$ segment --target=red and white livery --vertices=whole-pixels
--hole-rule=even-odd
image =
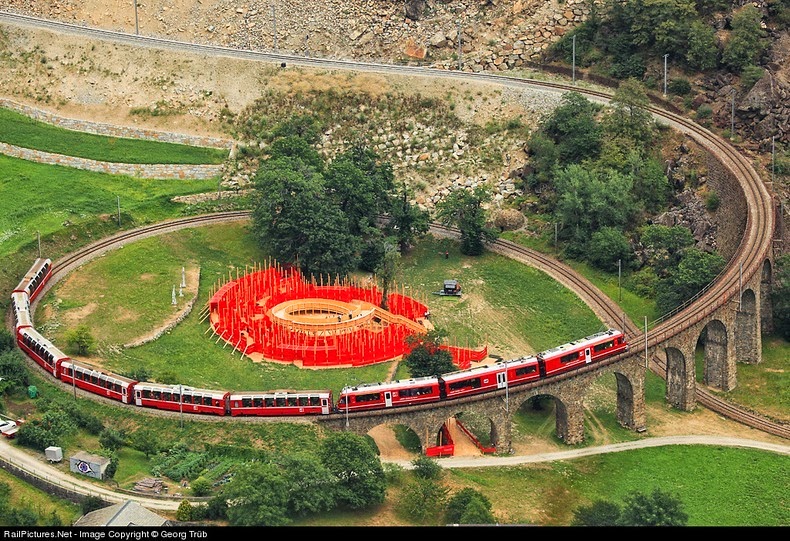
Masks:
[[[421,404],[441,400],[441,388],[438,378],[431,376],[384,383],[376,383],[362,384],[352,387],[345,387],[341,392],[337,406],[338,412],[347,412]]]
[[[598,333],[579,340],[573,341],[539,353],[538,357],[544,365],[546,376],[567,372],[575,368],[598,361],[604,358],[624,352],[628,350],[628,345],[622,332],[615,329],[609,329],[606,331]]]
[[[139,406],[189,413],[211,414],[224,416],[227,411],[227,404],[230,394],[229,392],[194,388],[181,385],[170,385],[146,382],[137,382],[134,389],[134,403]]]
[[[280,416],[329,414],[333,412],[334,406],[331,391],[326,390],[318,391],[303,391],[280,390],[276,391],[256,391],[231,393],[229,399],[229,408],[231,416]]]
[[[134,386],[137,382],[129,378],[104,371],[91,365],[70,359],[65,359],[59,365],[59,380],[98,395],[125,403],[130,403]]]

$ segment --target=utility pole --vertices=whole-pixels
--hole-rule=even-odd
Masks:
[[[621,278],[621,259],[618,259],[618,296],[620,302],[622,299]]]
[[[118,217],[118,223],[119,229],[121,226],[121,217],[120,200],[120,196],[117,196]]]
[[[134,7],[135,25],[135,35],[139,35],[138,14],[138,0],[133,0]]]
[[[458,35],[457,33],[458,43],[458,70],[462,72],[462,29],[461,22],[460,18],[457,22],[457,29]]]
[[[731,116],[731,129],[730,140],[734,139],[735,133],[734,124],[735,106],[735,102],[736,90],[732,88]]]
[[[276,54],[277,50],[277,37],[276,16],[276,12],[275,5],[272,5],[271,9],[272,13],[273,35],[273,41],[274,51]]]
[[[38,249],[38,257],[41,258],[41,253],[42,255],[41,248],[40,231],[37,231]]]
[[[664,81],[663,94],[665,98],[667,94],[667,60],[669,55],[668,54],[664,54]]]
[[[575,72],[576,61],[575,63],[576,49],[576,36],[575,33],[572,37],[572,81],[575,86],[576,79]]]

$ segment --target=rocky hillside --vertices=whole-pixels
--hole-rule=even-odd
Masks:
[[[512,71],[516,73],[527,64],[539,62],[548,47],[589,15],[589,0],[248,0],[159,0],[152,2],[137,0],[137,9],[130,0],[0,0],[0,9],[78,24],[178,40],[300,55],[428,65],[444,69],[462,69],[470,71]],[[743,149],[770,170],[771,147],[786,148],[790,142],[790,35],[774,32],[764,75],[752,88],[744,90],[737,77],[727,73],[713,73],[692,78],[697,92],[692,106],[711,105],[713,126],[729,130],[734,94],[735,98],[735,127]],[[660,61],[648,68],[652,77],[659,77]],[[776,191],[786,192],[786,185],[777,181]]]

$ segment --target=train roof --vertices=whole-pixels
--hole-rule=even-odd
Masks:
[[[20,281],[17,287],[14,291],[24,291],[27,286],[32,278],[36,276],[40,270],[46,266],[51,266],[51,260],[47,258],[38,258]]]
[[[69,359],[69,357],[42,335],[33,327],[25,327],[20,329],[20,332],[24,334],[30,335],[30,337],[43,346],[49,351],[58,359]]]
[[[301,396],[310,395],[329,396],[332,394],[331,390],[277,390],[263,391],[257,390],[259,391],[237,391],[231,392],[231,397],[237,397],[270,396],[279,397],[284,395],[291,396]]]
[[[438,378],[434,376],[426,376],[418,378],[414,378],[389,382],[365,383],[354,386],[347,386],[343,388],[342,393],[357,392],[361,392],[381,390],[381,391],[425,386],[427,384],[433,384],[438,382]]]
[[[610,329],[588,336],[584,338],[566,343],[544,351],[538,354],[538,356],[543,357],[560,353],[573,349],[580,348],[595,344],[602,340],[602,339],[622,335],[622,332],[616,329]]]
[[[69,367],[73,365],[77,369],[81,369],[84,371],[88,371],[95,372],[104,376],[109,379],[113,379],[125,383],[136,383],[136,380],[117,374],[100,369],[102,368],[77,360],[69,359],[63,362],[63,366]]]
[[[218,396],[225,396],[229,392],[222,390],[202,389],[184,385],[176,384],[164,384],[149,382],[138,382],[135,386],[136,389],[142,389],[166,391],[173,393],[191,394],[194,395],[196,394]]]
[[[495,364],[480,366],[443,374],[440,378],[445,381],[451,381],[468,378],[474,376],[504,369],[506,365],[509,367],[518,366],[526,364],[533,364],[537,363],[537,357],[533,356],[526,356],[515,359],[507,360],[498,360]]]

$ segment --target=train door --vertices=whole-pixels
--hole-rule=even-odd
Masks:
[[[384,392],[385,402],[385,406],[388,407],[392,407],[392,395],[391,391],[386,391]]]
[[[500,389],[505,388],[507,385],[507,374],[506,369],[505,371],[499,372],[496,374],[497,378],[497,388]]]
[[[591,353],[591,349],[589,348],[585,348],[585,363],[590,363],[592,360]]]
[[[330,404],[328,399],[326,398],[321,398],[321,413],[324,414],[329,414],[330,412]]]

